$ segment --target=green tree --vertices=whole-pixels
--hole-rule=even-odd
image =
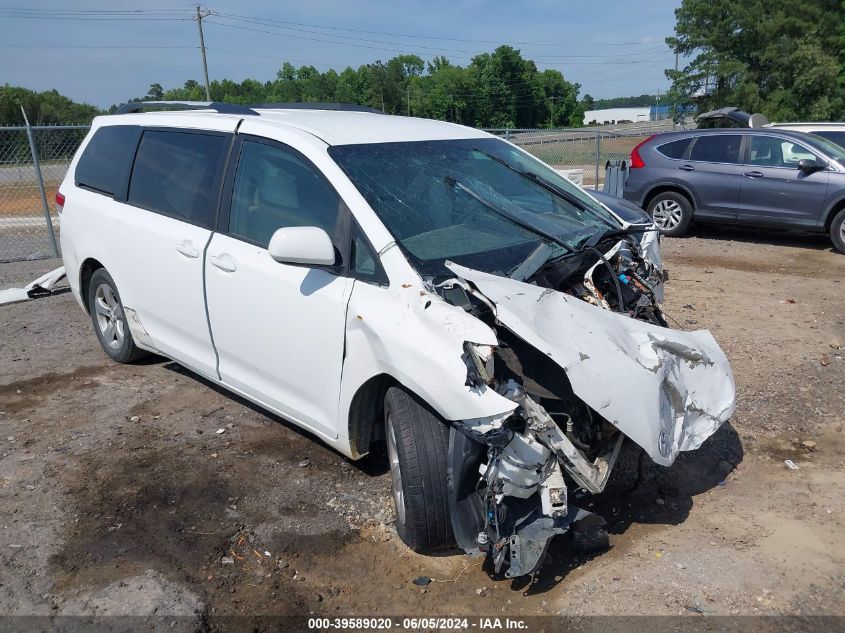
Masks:
[[[558,70],[539,71],[535,63],[510,46],[500,46],[492,52],[476,56],[466,68],[452,64],[446,57],[437,56],[427,62],[417,55],[398,55],[386,61],[377,60],[356,68],[348,67],[339,73],[333,69],[323,72],[309,65],[297,68],[289,62],[283,63],[273,79],[264,82],[249,78],[239,82],[224,78],[211,81],[210,90],[213,100],[242,104],[285,102],[334,102],[367,105],[392,114],[409,114],[482,127],[581,126],[586,103],[578,100],[579,84],[567,81]],[[55,92],[37,93],[21,88],[6,86],[0,93],[0,123],[21,123],[19,106],[22,102],[35,123],[64,123],[87,122],[99,112],[94,107],[75,103]],[[132,97],[129,101],[156,100],[205,101],[205,86],[190,78],[182,86],[166,89],[159,83],[152,83],[143,96]]]
[[[676,12],[675,36],[666,40],[671,49],[690,59],[680,71],[667,70],[666,75],[673,81],[668,100],[681,106],[697,103],[700,111],[732,105],[750,112],[761,112],[771,120],[785,121],[838,119],[845,115],[843,38],[845,34],[845,4],[838,0],[747,0],[743,2],[728,0],[684,0]]]
[[[95,115],[102,114],[101,110],[91,105],[77,103],[54,90],[38,92],[6,84],[0,87],[0,125],[20,125],[24,122],[21,110],[22,105],[26,111],[27,117],[32,125],[89,124]]]
[[[164,91],[160,83],[154,83],[150,85],[150,86],[145,99],[155,101],[162,100],[164,96]]]

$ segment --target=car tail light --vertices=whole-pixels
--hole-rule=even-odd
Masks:
[[[65,197],[60,191],[56,191],[55,200],[58,212],[61,213],[63,209],[65,202]]]
[[[629,167],[632,169],[645,167],[645,164],[639,152],[639,148],[652,139],[655,136],[653,135],[645,139],[635,146],[631,152],[630,159],[630,163]]]

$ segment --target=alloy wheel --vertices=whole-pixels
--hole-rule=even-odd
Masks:
[[[392,484],[392,490],[394,503],[398,522],[404,525],[405,521],[405,511],[401,472],[394,426],[392,417],[388,414],[387,423],[387,435],[388,453]]]
[[[671,231],[681,224],[683,215],[683,211],[679,203],[673,200],[666,200],[658,201],[654,206],[652,212],[652,218],[655,225],[662,231]]]
[[[112,288],[107,284],[100,284],[95,291],[94,305],[96,320],[102,339],[107,346],[113,349],[120,349],[123,345],[125,337],[125,323],[123,317],[123,312],[119,301]]]

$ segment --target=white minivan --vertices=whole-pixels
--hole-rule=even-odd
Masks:
[[[356,459],[385,443],[391,471],[398,534],[412,549],[424,551],[454,547],[491,556],[496,569],[516,577],[536,570],[552,536],[570,531],[583,547],[607,543],[601,519],[573,505],[575,491],[603,492],[616,462],[632,451],[668,467],[681,451],[695,449],[732,415],[736,395],[728,360],[708,331],[683,332],[668,328],[661,309],[664,279],[656,231],[649,223],[626,220],[523,150],[490,134],[449,123],[395,116],[353,106],[297,104],[257,108],[211,103],[125,105],[114,115],[97,117],[58,192],[63,259],[74,296],[91,317],[100,345],[113,360],[126,363],[152,351],[302,426],[345,455]]]

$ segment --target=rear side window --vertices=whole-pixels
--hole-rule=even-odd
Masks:
[[[702,135],[696,139],[691,151],[690,160],[697,161],[719,163],[739,163],[742,135],[721,135]]]
[[[138,126],[118,126],[102,126],[95,133],[83,152],[75,171],[75,185],[125,200],[129,173],[142,129]]]
[[[667,157],[673,159],[679,159],[683,157],[692,139],[690,138],[685,138],[662,144],[656,147],[657,151]]]
[[[816,135],[827,139],[845,148],[845,131],[818,131],[813,133]]]
[[[143,133],[132,170],[129,189],[128,202],[133,205],[210,229],[214,222],[218,198],[220,180],[225,158],[228,135],[173,131],[148,130]]]

